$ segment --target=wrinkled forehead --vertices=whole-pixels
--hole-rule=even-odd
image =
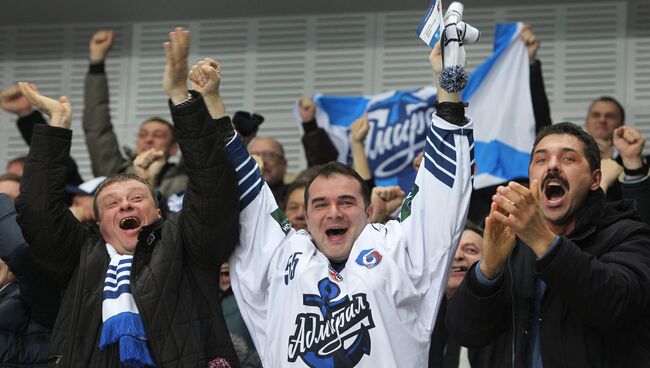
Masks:
[[[588,112],[590,113],[596,111],[603,113],[610,113],[612,112],[616,114],[618,118],[621,118],[621,112],[618,106],[614,102],[610,101],[605,101],[599,100],[593,102],[590,106]]]
[[[564,152],[575,151],[584,156],[584,144],[579,138],[569,134],[551,134],[541,139],[535,147],[533,154],[542,153],[549,153]]]
[[[332,174],[327,176],[323,175],[319,175],[314,179],[309,187],[309,201],[322,198],[330,199],[348,196],[349,197],[354,197],[360,200],[363,200],[362,192],[360,183],[353,177],[341,174]]]
[[[254,153],[257,152],[273,152],[277,154],[282,155],[282,149],[279,143],[273,139],[265,137],[257,137],[252,141],[250,142],[249,147],[249,151]]]
[[[145,184],[140,182],[136,180],[125,180],[111,183],[102,188],[100,192],[96,196],[96,200],[100,200],[107,197],[112,196],[110,197],[117,196],[117,197],[126,196],[136,193],[140,193],[149,194],[151,190]]]
[[[166,132],[170,134],[172,133],[172,129],[168,124],[161,122],[157,120],[150,120],[143,122],[140,126],[139,131],[142,132],[149,132],[162,131]]]

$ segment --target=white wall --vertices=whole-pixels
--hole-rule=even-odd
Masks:
[[[48,95],[70,95],[74,110],[73,156],[78,162],[85,179],[91,176],[80,124],[83,94],[83,80],[87,67],[87,43],[94,29],[113,27],[119,35],[108,62],[113,120],[121,144],[133,146],[138,123],[151,115],[169,117],[160,81],[164,64],[162,45],[168,31],[179,24],[193,31],[192,60],[207,56],[218,58],[224,66],[222,87],[229,113],[241,109],[258,112],[267,118],[259,134],[274,134],[285,146],[292,174],[304,167],[299,131],[292,115],[293,104],[300,95],[316,92],[351,95],[372,94],[395,88],[415,88],[431,82],[431,72],[427,62],[428,50],[415,36],[415,29],[424,9],[424,5],[422,11],[392,11],[295,16],[280,16],[214,19],[179,21],[94,24],[77,23],[42,26],[0,26],[0,85],[5,86],[19,80],[35,82]],[[615,96],[626,106],[629,124],[650,135],[650,3],[640,1],[537,5],[516,5],[485,7],[467,7],[466,19],[483,31],[481,44],[468,48],[469,64],[473,68],[490,54],[495,23],[521,21],[532,24],[542,42],[540,54],[554,121],[569,120],[581,123],[591,98],[604,94]],[[13,117],[0,113],[0,153],[0,163],[28,151],[12,123]]]

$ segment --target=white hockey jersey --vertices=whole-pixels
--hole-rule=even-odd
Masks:
[[[328,259],[317,249],[306,231],[295,231],[277,205],[271,191],[261,177],[255,161],[250,157],[238,136],[227,145],[229,157],[238,174],[240,190],[240,243],[230,260],[231,284],[241,312],[265,367],[427,367],[430,337],[453,257],[465,222],[471,189],[471,174],[473,162],[473,142],[471,122],[461,129],[435,116],[426,137],[425,161],[417,176],[413,189],[403,203],[399,221],[367,225],[355,242],[344,268],[338,273],[331,267]]]

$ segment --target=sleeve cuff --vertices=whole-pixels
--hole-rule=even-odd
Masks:
[[[480,284],[487,287],[491,287],[495,286],[500,283],[502,275],[503,275],[503,270],[501,270],[497,276],[493,279],[489,279],[481,272],[480,267],[480,262],[482,261],[479,261],[474,269],[476,278]]]
[[[310,120],[312,121],[307,122],[303,122],[302,125],[303,129],[305,134],[316,130],[318,129],[318,126],[315,119]]]
[[[105,74],[105,63],[102,59],[102,61],[91,61],[89,67],[89,74]]]
[[[553,253],[555,249],[558,245],[560,242],[560,236],[556,236],[556,237],[553,242],[552,242],[550,247],[546,252],[546,253],[537,259],[539,261],[544,260],[548,255]]]

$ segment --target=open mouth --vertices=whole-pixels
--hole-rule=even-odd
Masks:
[[[336,237],[344,235],[347,231],[347,228],[332,228],[325,231],[325,232],[328,237]]]
[[[553,172],[549,172],[543,180],[542,189],[544,195],[548,202],[547,204],[551,207],[557,207],[562,205],[562,201],[565,199],[569,186],[569,184],[566,179],[557,173]]]
[[[545,194],[546,196],[549,200],[553,200],[558,199],[564,196],[565,192],[564,188],[562,186],[559,182],[552,181],[547,183],[545,190]]]
[[[131,230],[140,227],[140,220],[136,217],[126,217],[120,221],[119,227],[123,230]]]
[[[456,266],[452,267],[452,272],[466,272],[468,268],[464,266]]]

